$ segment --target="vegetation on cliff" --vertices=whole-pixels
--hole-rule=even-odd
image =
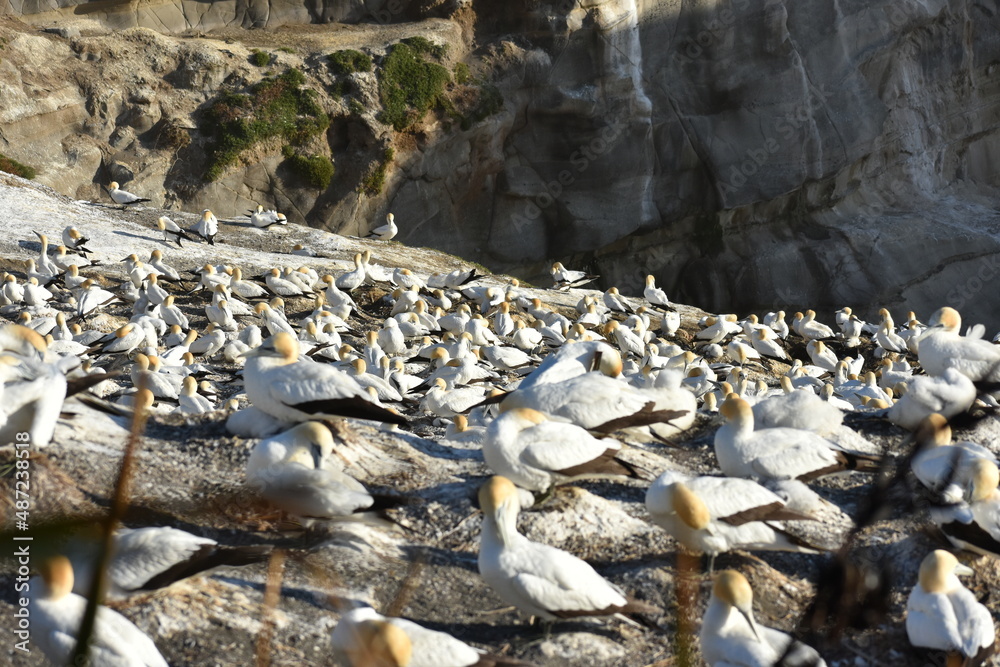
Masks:
[[[287,163],[294,173],[315,188],[322,190],[326,189],[329,185],[335,172],[335,168],[330,159],[324,156],[316,155],[309,157],[296,153],[292,147],[286,145],[283,149],[283,154],[286,158]]]
[[[0,153],[0,171],[10,173],[30,180],[35,178],[36,174],[36,170],[32,167],[19,162]]]
[[[293,145],[299,145],[322,132],[329,126],[330,120],[318,102],[316,92],[303,86],[306,77],[297,69],[290,69],[279,76],[266,78],[252,87],[250,94],[230,92],[223,93],[204,114],[203,129],[213,135],[208,148],[208,161],[204,175],[206,180],[213,181],[220,177],[226,168],[236,163],[244,151],[267,139],[280,137]]]
[[[410,38],[393,46],[383,62],[379,77],[379,91],[383,109],[378,117],[381,122],[392,126],[398,131],[404,130],[422,117],[429,110],[439,104],[443,97],[445,87],[451,80],[450,74],[444,66],[427,60],[426,56],[444,52],[424,38]]]

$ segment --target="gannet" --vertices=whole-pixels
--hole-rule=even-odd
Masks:
[[[62,665],[69,664],[76,644],[76,635],[84,616],[88,600],[72,592],[74,581],[72,564],[64,555],[46,560],[40,567],[41,579],[34,579],[28,584],[33,594],[29,602],[32,644],[39,647],[53,664]],[[152,640],[121,614],[99,605],[90,640],[89,657],[95,665],[106,665],[110,667],[168,667],[168,663],[160,654]]]
[[[550,270],[554,282],[554,286],[558,289],[564,291],[573,288],[578,287],[591,282],[599,276],[588,274],[582,271],[577,271],[565,269],[561,262],[554,262]]]
[[[242,270],[238,267],[234,267],[231,281],[229,287],[233,293],[244,299],[260,298],[266,296],[267,292],[263,287],[256,283],[243,279]]]
[[[366,249],[361,253],[362,257],[362,261],[365,271],[365,282],[371,284],[378,282],[390,282],[392,275],[390,272],[379,264],[374,264],[371,262],[372,254],[370,250]]]
[[[618,321],[614,320],[610,320],[607,324],[605,330],[605,336],[613,339],[620,350],[627,355],[629,354],[640,357],[645,354],[645,343],[635,332],[628,328],[622,327]]]
[[[134,388],[145,387],[152,392],[155,398],[177,400],[181,379],[149,371],[150,364],[148,356],[139,352],[135,357],[131,372],[131,377]]]
[[[831,442],[810,431],[788,428],[770,428],[754,431],[754,418],[750,403],[731,393],[720,408],[720,412],[728,421],[716,431],[714,445],[720,469],[728,476],[781,480],[786,479],[798,479],[806,481],[825,475],[846,470],[870,471],[875,469],[876,461],[868,456],[844,451]]]
[[[784,340],[790,331],[788,325],[785,321],[785,311],[781,310],[780,311],[767,313],[763,319],[763,324],[773,330],[780,339]]]
[[[368,372],[367,365],[364,359],[354,359],[350,366],[348,373],[360,386],[366,389],[371,388],[375,390],[379,401],[401,401],[402,397],[398,390],[387,380],[382,377]],[[383,357],[387,363],[389,358]]]
[[[32,277],[28,281],[24,286],[24,304],[30,307],[38,307],[46,304],[55,297],[52,292],[45,288],[40,286],[36,278]]]
[[[90,253],[94,252],[84,246],[90,241],[73,225],[65,227],[61,235],[63,244],[68,250],[80,253]]]
[[[973,459],[969,465],[968,481],[966,485],[965,502],[950,506],[929,508],[931,519],[937,524],[954,546],[980,554],[1000,558],[1000,491],[997,486],[1000,482],[1000,473],[994,460],[978,457]]]
[[[56,249],[56,254],[52,259],[60,274],[68,271],[70,267],[85,267],[97,265],[99,262],[92,261],[82,254],[78,255],[71,255],[69,250],[63,245],[59,245]]]
[[[610,310],[614,312],[629,313],[635,312],[631,306],[620,294],[618,288],[613,286],[609,288],[602,297],[604,305]]]
[[[884,320],[880,325],[875,337],[877,343],[880,348],[888,352],[904,354],[908,351],[907,342],[893,331],[891,327],[891,320]]]
[[[653,306],[668,310],[673,310],[673,307],[668,298],[664,290],[656,287],[655,282],[655,276],[651,275],[646,275],[645,284],[645,288],[643,294],[644,298]]]
[[[784,500],[773,492],[751,480],[725,477],[690,477],[675,471],[667,471],[654,481],[646,493],[645,505],[653,521],[689,550],[707,554],[713,559],[717,555],[734,549],[757,550],[777,550],[816,554],[819,550],[784,531],[783,521],[813,520],[814,518],[787,508]]]
[[[196,379],[192,376],[188,376],[183,379],[182,387],[178,397],[178,407],[176,411],[181,414],[193,415],[204,414],[214,410],[214,406],[211,400],[198,393],[198,384]]]
[[[986,459],[996,464],[1000,462],[990,450],[971,442],[961,442],[952,444],[952,432],[944,415],[933,413],[923,419],[916,429],[914,438],[917,451],[911,461],[911,469],[922,484],[935,494],[935,501],[947,504],[954,504],[962,502],[965,491],[968,487],[974,469],[973,464],[977,459]]]
[[[426,285],[424,281],[416,275],[410,269],[396,267],[393,271],[391,282],[400,287],[405,289],[409,289],[415,286],[419,289],[425,289]]]
[[[808,309],[799,321],[796,331],[803,338],[807,340],[813,340],[834,338],[834,333],[830,327],[815,320],[816,312]]]
[[[818,367],[833,373],[839,360],[836,354],[820,340],[809,340],[806,346],[807,352],[813,364]]]
[[[751,336],[751,342],[754,349],[761,355],[782,360],[788,360],[788,355],[778,342],[776,334],[769,328],[759,328],[754,330]]]
[[[343,520],[368,520],[376,517],[375,499],[362,484],[344,472],[333,452],[333,435],[323,423],[313,421],[300,424],[289,430],[261,441],[254,447],[248,460],[246,471],[248,485],[261,493],[262,497],[276,507],[299,518],[307,527],[316,521]]]
[[[225,347],[226,341],[226,335],[222,330],[218,329],[214,323],[209,323],[202,334],[195,340],[189,344],[189,353],[210,358]]]
[[[159,589],[217,567],[248,565],[266,560],[271,550],[271,546],[224,546],[209,538],[201,537],[170,527],[146,527],[136,529],[122,528],[115,532],[107,574],[106,598],[114,600],[126,598],[132,595]],[[68,556],[76,573],[73,592],[84,596],[88,595],[97,556],[97,541],[75,540],[70,543]]]
[[[179,272],[164,261],[162,250],[155,249],[151,251],[147,265],[158,274],[160,279],[170,281],[179,281],[181,278]]]
[[[478,404],[483,400],[485,393],[485,388],[478,386],[460,387],[449,389],[445,380],[437,377],[431,384],[431,388],[425,393],[420,405],[420,409],[425,412],[429,412],[441,417],[451,418],[458,414],[466,411]]]
[[[336,278],[334,285],[340,290],[344,290],[350,292],[359,287],[365,282],[366,274],[365,267],[360,253],[356,253],[353,258],[355,268],[342,274]]]
[[[973,382],[957,368],[946,368],[938,377],[924,376],[913,376],[906,384],[906,393],[891,406],[886,417],[892,422],[911,431],[917,428],[923,419],[933,413],[939,413],[946,418],[950,418],[969,409],[975,401],[977,392]]]
[[[106,189],[109,195],[115,203],[124,206],[132,205],[150,201],[150,199],[145,198],[141,198],[131,193],[120,189],[119,185],[116,181],[112,181]]]
[[[611,377],[618,377],[622,371],[622,359],[620,353],[605,342],[580,342],[565,346],[547,356],[530,375],[524,378],[518,386],[521,389],[527,389],[537,385],[558,383],[594,370]]]
[[[157,219],[157,228],[163,233],[164,241],[175,241],[179,247],[182,247],[181,238],[194,241],[194,238],[185,230],[180,227],[168,217],[162,216]]]
[[[188,318],[175,304],[175,295],[168,295],[161,306],[160,313],[162,320],[169,326],[178,326],[184,329],[190,329],[190,324]]]
[[[443,632],[431,630],[406,619],[382,616],[370,607],[358,607],[343,614],[331,637],[334,655],[352,667],[531,667],[528,663],[508,658],[489,655]]]
[[[736,316],[730,314],[717,317],[709,317],[704,320],[704,328],[695,335],[695,338],[699,340],[705,340],[712,344],[721,342],[726,336],[741,332],[742,328],[738,325]]]
[[[376,237],[380,240],[392,240],[398,233],[398,228],[395,222],[393,213],[388,213],[386,216],[386,224],[371,229],[367,236],[368,237]]]
[[[285,215],[277,212],[276,210],[265,210],[263,206],[258,204],[255,210],[249,212],[250,221],[255,227],[265,229],[277,224],[285,225],[288,221]]]
[[[37,332],[17,324],[7,324],[0,329],[0,395],[4,399],[0,403],[0,438],[7,442],[14,442],[16,433],[26,432],[30,434],[32,445],[42,447],[48,445],[52,438],[67,391],[67,380],[63,369],[73,358],[66,362],[47,363],[48,347],[44,338]]]
[[[402,416],[369,402],[365,391],[348,375],[328,365],[308,360],[299,361],[299,344],[294,336],[286,332],[279,332],[245,355],[246,361],[244,372],[247,396],[255,407],[281,420],[299,422],[322,416],[341,416],[382,421],[404,425],[407,420]]]
[[[779,664],[815,667],[826,667],[826,663],[816,650],[785,633],[765,626],[758,625],[754,617],[752,606],[753,592],[747,579],[739,572],[732,570],[725,570],[716,575],[708,608],[705,614],[700,634],[701,652],[709,667],[769,667]]]
[[[208,209],[203,209],[200,220],[186,230],[193,233],[210,244],[214,246],[214,239],[218,232],[218,221],[215,215]]]
[[[101,352],[105,354],[128,354],[145,341],[146,337],[146,333],[143,328],[135,323],[129,322],[121,327],[111,334],[104,337],[99,343],[104,343]]]
[[[842,411],[809,390],[793,389],[790,378],[783,376],[780,384],[785,391],[782,395],[770,397],[753,405],[752,409],[755,429],[763,429],[779,427],[808,430],[824,435],[833,433],[842,425],[844,415]]]
[[[5,274],[2,291],[3,296],[10,302],[14,304],[22,303],[24,296],[24,287],[18,283],[16,277],[10,274]]]
[[[907,604],[906,631],[911,644],[920,648],[944,651],[950,654],[946,664],[982,664],[993,648],[995,641],[995,629],[991,613],[958,579],[958,575],[970,576],[975,573],[972,569],[958,562],[954,555],[942,550],[936,550],[926,556],[920,566],[918,582],[911,591]],[[959,661],[953,661],[952,656],[958,657]]]
[[[528,614],[547,620],[585,616],[603,616],[629,612],[650,613],[654,608],[627,598],[620,589],[603,578],[586,562],[560,549],[531,541],[516,531],[516,524],[520,506],[519,493],[511,480],[495,475],[479,489],[479,503],[484,515],[478,563],[480,574],[501,599]]]
[[[505,412],[517,408],[529,408],[567,420],[586,429],[607,432],[630,427],[693,419],[694,403],[689,392],[678,393],[676,389],[639,389],[598,372],[590,372],[556,383],[537,384],[526,388],[521,387],[506,395],[500,403],[500,409]]]
[[[919,362],[928,375],[941,376],[948,367],[954,368],[974,382],[982,380],[987,377],[1000,361],[1000,347],[982,339],[960,336],[961,316],[954,308],[944,307],[935,312],[919,341]]]
[[[446,274],[433,274],[427,278],[427,286],[431,288],[439,288],[456,289],[481,277],[474,268],[465,270],[463,269],[456,269]]]
[[[483,455],[487,465],[494,473],[505,477],[520,487],[531,491],[546,492],[554,485],[570,479],[609,475],[635,477],[637,473],[634,467],[616,458],[622,447],[621,443],[612,439],[599,440],[574,424],[548,420],[544,414],[527,408],[519,408],[505,412],[488,425],[483,445]]]
[[[33,276],[41,282],[45,279],[50,279],[61,274],[63,271],[48,255],[48,236],[35,231],[35,235],[39,238],[41,246],[39,252],[36,271],[38,275]],[[29,271],[29,279],[31,276]]]

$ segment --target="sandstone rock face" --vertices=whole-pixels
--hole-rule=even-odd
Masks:
[[[0,14],[11,14],[24,17],[36,22],[67,20],[83,16],[115,29],[145,27],[166,32],[180,32],[186,30],[210,30],[222,27],[271,28],[283,25],[316,22],[355,21],[371,16],[383,9],[384,2],[365,3],[359,0],[310,2],[298,2],[294,0],[224,0],[220,2],[200,2],[192,0],[157,0],[133,3],[94,3],[87,0],[57,0],[41,1],[3,0],[0,4]]]
[[[115,38],[138,39],[134,30],[110,38],[21,35],[4,49],[26,53],[29,40],[47,40],[56,53],[74,53],[80,66],[98,67],[105,80],[75,86],[57,78],[63,57],[13,68],[0,51],[0,112],[10,153],[15,159],[39,146],[43,166],[65,170],[58,180],[43,168],[42,181],[78,196],[93,195],[108,163],[127,164],[153,201],[179,207],[245,208],[257,201],[288,208],[291,219],[347,233],[362,233],[394,210],[405,243],[438,247],[543,283],[551,259],[603,273],[603,282],[637,294],[646,273],[653,273],[672,297],[719,310],[810,306],[828,312],[848,303],[859,309],[908,304],[924,316],[946,301],[997,327],[995,291],[984,288],[996,275],[997,215],[1000,88],[998,81],[1000,18],[990,4],[972,1],[798,3],[757,0],[667,2],[660,0],[510,3],[501,10],[488,3],[202,3],[168,2],[117,6],[7,1],[0,9],[42,26],[71,19],[108,27],[148,26],[162,32],[346,22],[350,39],[374,51],[415,31],[450,45],[449,63],[467,59],[504,94],[503,110],[463,130],[440,114],[402,139],[375,119],[376,83],[361,78],[355,89],[365,113],[335,120],[323,150],[334,155],[338,176],[324,194],[298,188],[281,169],[278,147],[208,185],[183,178],[192,166],[148,140],[164,121],[189,121],[224,82],[252,82],[262,74],[246,65],[243,45],[148,36],[151,65],[139,75],[113,71]],[[397,152],[382,194],[361,196],[353,188],[382,146],[392,144]],[[276,67],[298,65],[322,83],[324,75],[314,59],[277,53]],[[449,16],[444,20],[398,25],[421,16]],[[311,53],[328,54],[335,32]],[[333,111],[343,106],[333,95],[326,102]]]

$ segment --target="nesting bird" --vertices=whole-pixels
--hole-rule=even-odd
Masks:
[[[909,640],[915,647],[943,651],[949,656],[947,664],[978,665],[992,652],[995,644],[995,629],[992,615],[958,579],[959,575],[970,576],[974,574],[972,569],[958,562],[954,555],[946,551],[936,550],[926,556],[920,566],[918,582],[911,592],[907,602],[906,630]]]
[[[109,195],[115,203],[124,207],[150,201],[148,198],[141,198],[129,192],[120,189],[119,185],[116,181],[112,181],[106,189]]]
[[[501,599],[528,614],[550,621],[581,616],[605,616],[622,613],[653,613],[655,608],[630,599],[618,588],[603,578],[586,562],[560,549],[530,541],[516,530],[516,522],[521,506],[515,484],[500,476],[489,479],[479,490],[479,501],[484,517],[478,562],[480,574]]]
[[[708,608],[705,615],[700,633],[702,655],[711,667],[761,667],[779,664],[824,667],[826,663],[815,649],[778,630],[759,625],[756,621],[752,609],[753,591],[747,579],[738,571],[726,570],[716,575]]]

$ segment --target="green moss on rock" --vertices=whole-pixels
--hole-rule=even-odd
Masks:
[[[226,168],[236,163],[242,153],[260,142],[275,137],[280,137],[294,145],[300,145],[306,140],[324,131],[329,125],[329,118],[320,105],[315,90],[302,87],[306,77],[296,69],[291,69],[277,77],[266,78],[255,85],[249,95],[230,91],[222,94],[205,113],[202,128],[214,136],[207,149],[208,159],[204,179],[212,181],[220,177]]]
[[[421,118],[424,114],[438,103],[450,78],[448,70],[439,64],[426,61],[419,51],[406,43],[395,44],[384,60],[379,78],[379,89],[383,110],[379,115],[379,120],[401,132]]]
[[[335,167],[327,157],[318,155],[307,157],[296,153],[290,145],[283,148],[283,153],[291,170],[312,186],[323,191],[329,186],[335,171]]]
[[[35,178],[36,174],[36,170],[32,167],[19,162],[0,153],[0,171],[6,172],[30,180]]]
[[[371,56],[360,51],[350,49],[334,52],[328,56],[331,70],[336,74],[341,75],[345,75],[357,72],[368,72],[372,71],[373,63]]]

